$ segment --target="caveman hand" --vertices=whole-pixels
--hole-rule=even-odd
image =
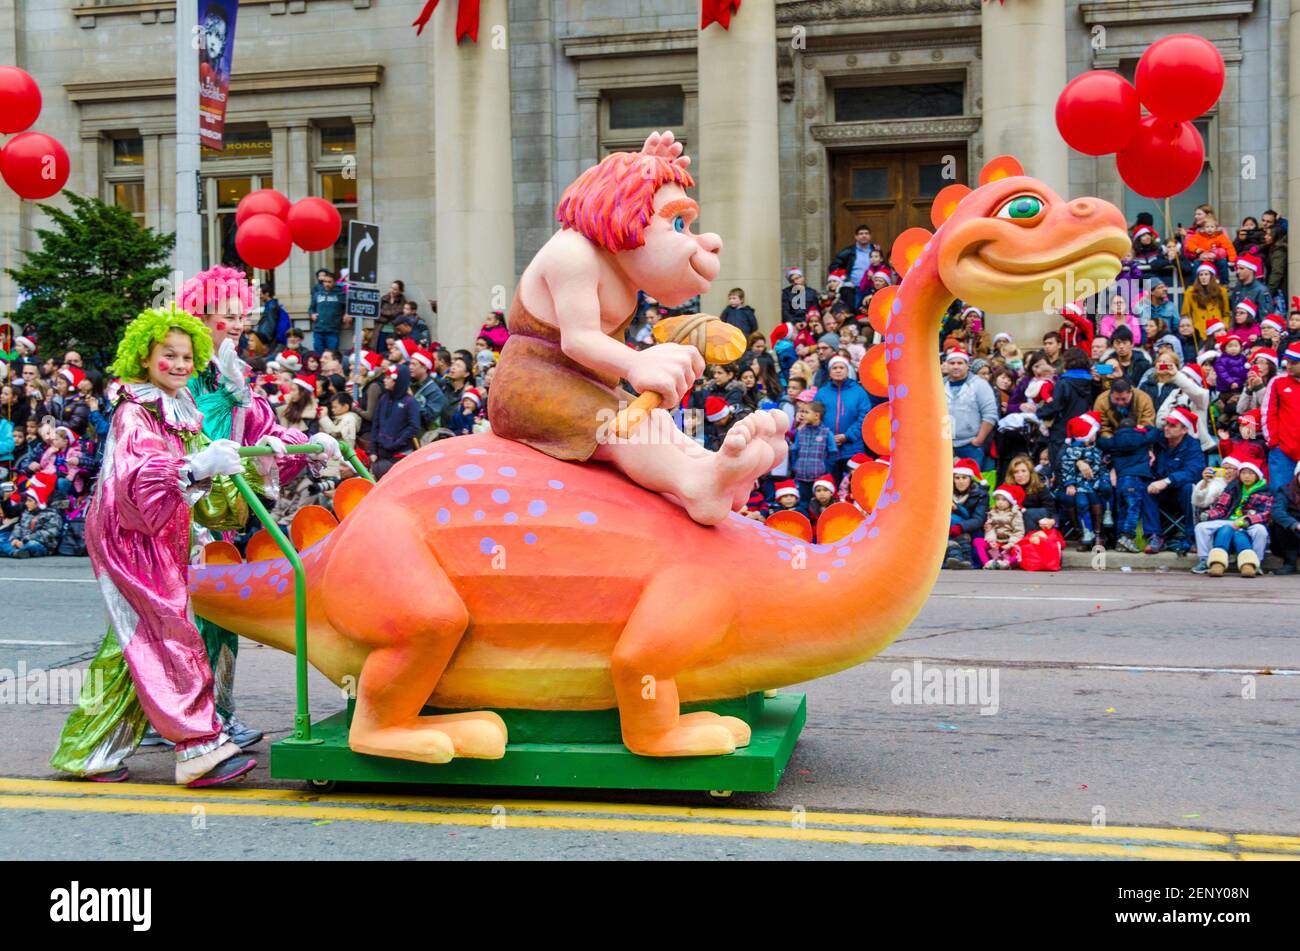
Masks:
[[[654,392],[659,394],[666,405],[673,405],[679,402],[704,370],[704,359],[698,348],[676,343],[661,343],[637,354],[627,375],[628,382],[639,393]]]
[[[684,147],[681,143],[676,141],[672,130],[661,133],[656,131],[650,134],[645,141],[640,154],[666,159],[684,169],[690,165],[690,157],[682,154]]]

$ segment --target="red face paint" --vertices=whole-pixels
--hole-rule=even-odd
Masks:
[[[158,363],[158,370],[165,373],[170,370],[171,366],[166,360],[160,360]]]
[[[222,321],[218,321],[216,325],[216,330],[220,332],[226,330],[226,323]]]

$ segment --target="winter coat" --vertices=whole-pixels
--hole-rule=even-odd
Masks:
[[[848,378],[842,381],[829,381],[817,391],[816,398],[826,409],[824,423],[837,435],[843,435],[847,438],[839,448],[838,455],[832,454],[832,460],[847,459],[865,450],[862,432],[862,424],[872,405],[868,392],[855,380]],[[988,383],[979,380],[986,388]]]
[[[1003,511],[994,507],[989,510],[985,525],[985,540],[990,544],[1005,548],[1015,544],[1023,538],[1025,533],[1025,522],[1023,513],[1016,507]]]
[[[1118,429],[1113,435],[1103,435],[1098,437],[1096,446],[1109,453],[1112,467],[1117,477],[1134,477],[1150,479],[1152,474],[1150,462],[1150,448],[1159,435],[1157,430],[1131,426]]]
[[[1248,300],[1255,304],[1257,309],[1257,320],[1262,320],[1264,316],[1273,312],[1273,300],[1268,285],[1261,279],[1255,278],[1249,284],[1237,283],[1230,292],[1230,307],[1234,311],[1243,300]]]
[[[1204,340],[1206,335],[1207,318],[1216,317],[1226,325],[1230,322],[1232,313],[1227,289],[1219,285],[1217,294],[1210,295],[1203,304],[1191,286],[1184,292],[1182,304],[1182,316],[1191,317],[1198,339]]]
[[[1154,462],[1152,466],[1152,477],[1157,480],[1168,479],[1172,488],[1184,485],[1194,485],[1200,480],[1207,463],[1205,454],[1196,439],[1189,434],[1182,439],[1176,447],[1170,445],[1162,434],[1154,441]]]
[[[1051,423],[1049,442],[1059,447],[1066,440],[1066,424],[1071,419],[1090,411],[1096,401],[1095,384],[1087,370],[1078,369],[1066,370],[1056,382],[1051,401],[1039,407],[1036,414],[1040,420]]]
[[[1287,376],[1278,375],[1270,382],[1261,419],[1266,442],[1270,448],[1278,448],[1292,460],[1300,460],[1300,382]]]
[[[1288,257],[1288,242],[1285,238],[1265,249],[1264,258],[1267,270],[1267,277],[1266,282],[1271,293],[1275,295],[1281,292],[1287,285]]]
[[[12,530],[11,541],[22,541],[26,544],[35,542],[41,544],[51,555],[56,551],[62,534],[63,520],[61,514],[55,509],[48,507],[34,511],[24,510]]]
[[[753,308],[747,305],[736,307],[727,306],[720,315],[721,320],[726,323],[738,328],[747,337],[758,329],[758,323]]]
[[[1107,436],[1115,434],[1120,428],[1121,421],[1127,417],[1133,417],[1136,426],[1150,429],[1154,427],[1156,422],[1155,409],[1150,397],[1140,389],[1134,389],[1127,413],[1122,414],[1111,403],[1111,396],[1109,391],[1104,392],[1098,396],[1091,409],[1099,414],[1101,421],[1100,435]]]
[[[1094,444],[1086,444],[1076,440],[1069,440],[1062,448],[1059,459],[1058,480],[1061,487],[1071,486],[1096,492],[1109,490],[1109,481],[1103,464],[1101,451]],[[1085,479],[1078,467],[1078,462],[1086,462],[1091,468],[1094,475],[1091,480]]]
[[[1215,233],[1207,235],[1198,230],[1189,232],[1183,242],[1183,254],[1191,263],[1194,270],[1202,252],[1209,251],[1214,253],[1216,260],[1226,260],[1231,263],[1236,261],[1237,254],[1235,246],[1221,227]]]
[[[1139,390],[1151,398],[1155,411],[1156,426],[1163,426],[1165,420],[1173,409],[1181,406],[1193,413],[1197,419],[1196,437],[1203,450],[1208,451],[1214,448],[1215,437],[1209,424],[1208,413],[1211,392],[1191,374],[1180,370],[1170,382],[1161,384],[1156,378],[1153,371]]]
[[[14,428],[12,424],[8,419],[0,418],[0,463],[8,464],[12,461],[15,451]]]
[[[1026,488],[1025,501],[1021,507],[1024,517],[1024,524],[1030,531],[1039,529],[1038,523],[1040,519],[1047,518],[1057,519],[1057,501],[1051,490],[1045,485],[1036,492],[1031,492]]]
[[[1127,326],[1133,334],[1133,340],[1135,348],[1141,346],[1144,336],[1144,328],[1142,320],[1132,313],[1128,313],[1121,318],[1114,314],[1107,314],[1100,320],[1100,333],[1107,338],[1111,339],[1116,328],[1120,326]]]
[[[972,536],[984,531],[989,512],[989,495],[987,485],[981,481],[973,480],[965,498],[959,501],[954,495],[955,508],[952,514],[951,524],[961,525],[963,535]]]
[[[1242,505],[1243,485],[1238,478],[1232,481],[1205,514],[1203,521],[1231,520],[1240,505],[1241,515],[1250,525],[1267,524],[1271,518],[1273,506],[1273,496],[1269,493],[1267,485],[1257,483],[1260,487],[1256,489]]]
[[[65,426],[78,436],[85,435],[89,419],[89,407],[80,396],[71,394],[64,398],[53,397],[44,404],[42,414],[54,417],[57,425]]]
[[[966,447],[977,437],[983,423],[997,424],[999,417],[999,402],[990,383],[970,372],[960,386],[955,387],[946,381],[942,384],[952,422],[952,439],[954,448]]]
[[[489,328],[485,326],[481,328],[478,336],[488,341],[490,348],[499,353],[505,342],[509,336],[509,331],[500,321],[495,327]]]
[[[790,284],[782,289],[782,321],[794,324],[806,321],[808,303],[817,303],[818,297],[817,292],[806,285],[797,285]]]
[[[1220,394],[1224,394],[1242,389],[1245,385],[1248,363],[1244,352],[1234,356],[1224,354],[1215,361],[1216,389]]]
[[[446,397],[436,377],[429,375],[418,389],[414,391],[412,395],[419,407],[419,422],[422,432],[440,426],[446,413],[447,406]]]
[[[397,379],[392,391],[385,390],[378,400],[371,431],[372,443],[380,455],[390,458],[395,454],[410,452],[413,447],[413,442],[419,435],[419,408],[414,398],[409,395],[409,371],[405,365],[399,365]]]
[[[1283,487],[1274,498],[1271,514],[1272,522],[1280,528],[1300,534],[1300,479],[1295,479]]]
[[[1129,365],[1125,368],[1119,361],[1114,350],[1108,350],[1099,362],[1111,364],[1120,370],[1120,375],[1127,379],[1136,389],[1146,372],[1152,367],[1152,362],[1145,352],[1135,347],[1132,352]]]

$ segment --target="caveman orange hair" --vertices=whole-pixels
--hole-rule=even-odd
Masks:
[[[582,173],[566,190],[557,208],[557,219],[563,227],[573,229],[614,254],[643,245],[643,233],[653,216],[653,197],[659,188],[669,182],[692,188],[695,182],[687,170],[666,159],[637,152],[616,152]]]

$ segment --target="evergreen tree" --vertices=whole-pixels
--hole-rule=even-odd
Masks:
[[[38,205],[55,226],[38,230],[40,249],[22,252],[25,260],[21,267],[6,270],[26,296],[13,316],[17,323],[35,327],[42,356],[60,356],[66,349],[79,349],[88,366],[105,367],[112,361],[125,324],[157,300],[172,296],[168,292],[169,258],[176,236],[158,232],[138,224],[127,210],[65,190],[62,194],[71,207],[64,209],[47,204]]]

